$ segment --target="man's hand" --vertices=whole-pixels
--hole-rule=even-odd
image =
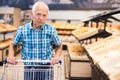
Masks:
[[[53,65],[58,64],[60,59],[58,58],[52,58],[51,61],[51,65]]]
[[[13,64],[17,64],[16,59],[15,57],[8,57],[7,59],[7,63]]]

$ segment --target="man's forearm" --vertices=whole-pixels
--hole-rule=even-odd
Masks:
[[[52,65],[57,64],[58,64],[62,51],[62,45],[58,46],[55,48],[55,54],[54,58],[51,59],[51,63]]]
[[[9,55],[7,56],[11,57],[14,57],[15,53],[15,47],[12,43],[9,47]]]
[[[55,52],[55,57],[58,57],[56,58],[60,57],[60,56],[62,52],[62,43],[61,45],[56,47]]]

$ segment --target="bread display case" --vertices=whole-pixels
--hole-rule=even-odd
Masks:
[[[113,75],[118,74],[119,71],[120,73],[120,48],[119,50],[120,44],[120,33],[117,34],[115,34],[102,40],[96,42],[92,44],[86,45],[85,48],[86,49],[88,53],[87,54],[89,58],[92,63],[92,64],[95,68],[95,66],[98,68],[96,68],[99,73],[98,75],[104,74],[105,75],[100,77],[103,78],[99,80],[115,80],[110,78],[112,77],[113,79]],[[120,80],[118,79],[116,78],[116,80]]]
[[[65,42],[69,44],[70,43],[78,43],[78,41],[74,36],[70,35],[69,36],[67,35],[59,35],[60,38],[63,43],[65,43]]]
[[[89,32],[88,30],[83,30],[81,29],[83,28],[79,28],[71,33],[78,39],[81,45],[82,44],[85,48],[86,54],[90,62],[91,66],[91,76],[92,80],[119,80],[120,78],[117,76],[120,76],[119,74],[120,70],[120,48],[119,50],[120,44],[120,32],[119,30],[115,33],[112,32],[113,28],[114,30],[116,29],[112,27],[114,26],[108,26],[109,20],[107,19],[112,19],[109,21],[115,20],[119,22],[120,20],[112,16],[112,15],[120,13],[120,9],[116,9],[118,10],[115,10],[101,14],[100,14],[93,16],[87,20],[82,22],[86,23],[84,25],[85,29],[87,27],[89,29],[90,24],[91,26],[91,28],[96,28],[98,29],[96,33],[92,34],[89,33],[87,37],[84,37],[83,35],[82,39],[80,34]],[[97,23],[96,24],[94,27],[93,23]],[[101,23],[102,21],[103,25],[102,25],[98,23]],[[118,26],[117,28],[119,29]],[[80,29],[82,30],[78,30],[79,29]],[[95,41],[92,40],[94,39]],[[118,25],[119,27],[119,24]]]
[[[56,29],[61,40],[63,45],[63,49],[66,50],[67,48],[66,49],[67,45],[67,44],[72,43],[78,43],[78,40],[72,35],[72,31],[76,29],[78,27],[84,24],[72,24],[66,23],[62,23],[50,22],[52,23],[48,23],[51,25],[56,28]]]
[[[75,29],[76,29],[78,25],[66,23],[65,24],[61,23],[55,23],[51,22],[50,25],[54,26],[58,32],[58,34],[65,35],[71,35],[71,32]]]
[[[70,80],[81,80],[79,79],[84,80],[84,79],[87,80],[91,80],[91,69],[89,61],[86,55],[85,56],[85,51],[83,47],[81,46],[83,45],[72,43],[74,44],[69,44],[67,45],[68,55],[67,54],[64,58],[65,63],[64,61],[65,67],[64,65],[65,69],[65,78],[67,79],[68,78]]]
[[[87,45],[86,48],[89,53],[90,56],[93,56],[94,62],[94,63],[98,63],[99,62],[105,58],[108,57],[113,54],[113,52],[117,50],[118,51],[119,50],[119,46],[120,42],[119,43],[120,38],[120,34],[118,32],[118,34],[111,36],[102,40],[96,42],[92,44]]]
[[[120,72],[115,72],[117,73],[113,73],[113,74],[109,76],[111,80],[120,80]]]
[[[78,28],[73,31],[72,32],[73,35],[80,40],[84,39],[93,35],[97,34],[98,33],[98,29],[96,28],[84,27],[80,27]]]
[[[9,24],[0,24],[0,33],[7,33],[5,32],[9,33],[7,32],[13,32],[17,30],[17,28],[16,27]]]
[[[0,58],[0,62],[2,62],[5,57],[6,59],[6,55],[8,54],[8,49],[9,45],[13,42],[13,39],[7,39],[9,40],[0,41],[0,56],[1,54]]]
[[[71,27],[71,33],[78,41],[78,43],[73,45],[74,42],[73,42],[69,44],[68,42],[67,46],[68,54],[64,56],[65,72],[65,78],[69,79],[70,80],[108,80],[119,80],[120,64],[120,58],[119,60],[120,54],[119,56],[120,51],[119,47],[120,43],[120,30],[118,30],[116,30],[120,28],[118,23],[117,29],[113,28],[114,27],[112,22],[114,21],[112,20],[119,21],[120,21],[120,20],[113,16],[114,14],[118,14],[120,13],[120,9],[119,9],[108,12],[105,12],[91,17],[84,21],[83,20],[84,25],[76,27],[73,31]],[[62,30],[61,26],[59,26],[62,31],[59,32],[61,33],[65,33],[65,25],[63,26],[64,30]],[[117,31],[117,33],[114,33],[114,30]],[[64,38],[67,39],[68,41],[68,38]],[[66,29],[68,30],[67,27]],[[62,38],[63,40],[63,37]]]
[[[15,33],[14,33],[17,29],[17,28],[9,24],[0,24],[0,65],[4,64],[3,63],[2,64],[4,57],[5,59],[8,54],[8,48],[9,46],[13,41]],[[20,48],[19,47],[19,49],[20,49]]]
[[[0,24],[0,34],[1,38],[0,36],[0,41],[2,41],[6,40],[10,38],[14,38],[14,32],[18,29],[16,27],[9,24]]]

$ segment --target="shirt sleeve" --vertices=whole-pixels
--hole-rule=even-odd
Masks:
[[[56,30],[55,28],[53,34],[52,38],[53,44],[57,45],[55,46],[61,45],[61,39],[60,39]]]
[[[22,27],[19,27],[17,30],[16,35],[14,39],[13,45],[14,43],[15,47],[22,39]]]

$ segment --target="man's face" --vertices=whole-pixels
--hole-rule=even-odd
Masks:
[[[41,26],[44,24],[47,18],[48,14],[48,10],[44,8],[38,7],[32,15],[33,17],[33,21],[36,25]]]

